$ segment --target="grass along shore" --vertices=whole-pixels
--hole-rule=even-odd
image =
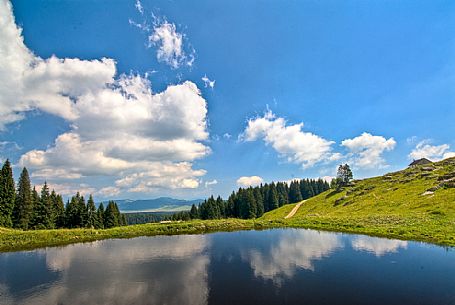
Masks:
[[[330,190],[306,200],[292,217],[284,219],[297,204],[289,204],[265,214],[260,218],[252,220],[232,219],[208,220],[197,220],[168,223],[155,223],[127,226],[101,230],[93,229],[69,229],[24,231],[0,228],[0,252],[23,250],[113,238],[129,238],[143,236],[189,234],[201,234],[210,232],[275,228],[304,228],[362,234],[398,239],[421,241],[446,246],[455,246],[455,157],[430,165],[411,168],[379,177],[355,181],[349,186],[338,192]]]
[[[315,216],[299,217],[295,216],[289,219],[283,219],[293,208],[297,204],[289,204],[275,211],[269,212],[261,218],[254,220],[228,219],[214,220],[196,220],[163,224],[155,223],[136,225],[99,230],[95,229],[72,229],[38,230],[25,231],[0,228],[0,252],[7,252],[65,245],[75,243],[117,238],[130,238],[144,236],[191,234],[201,234],[225,231],[252,230],[259,230],[273,228],[302,228],[349,233],[364,234],[374,236],[405,240],[412,240],[432,243],[444,246],[455,246],[455,225],[453,221],[437,218],[423,218],[414,216],[406,217],[397,215],[371,216],[361,217],[344,215],[340,216]],[[302,212],[303,205],[296,213]]]

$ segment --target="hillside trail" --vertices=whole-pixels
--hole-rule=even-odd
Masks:
[[[294,216],[300,207],[306,200],[303,200],[294,207],[287,216],[283,217],[286,219],[288,219]]]

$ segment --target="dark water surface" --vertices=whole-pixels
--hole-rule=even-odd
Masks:
[[[281,229],[277,230],[235,232],[204,235],[144,237],[127,240],[108,240],[33,251],[0,254],[0,304],[82,304],[86,305],[97,304],[113,305],[122,304],[298,304],[455,304],[455,250],[426,244],[361,236],[321,232],[299,229]]]

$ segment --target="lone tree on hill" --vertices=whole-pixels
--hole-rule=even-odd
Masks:
[[[351,170],[348,164],[343,164],[338,167],[336,180],[335,178],[334,181],[334,186],[335,186],[337,190],[339,190],[343,187],[347,186],[352,179],[353,179],[353,175]]]

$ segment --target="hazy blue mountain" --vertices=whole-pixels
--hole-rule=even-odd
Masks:
[[[202,199],[190,200],[184,200],[167,197],[161,197],[153,199],[131,200],[129,199],[115,200],[117,203],[121,212],[174,212],[181,211],[190,210],[192,204],[198,204],[203,201]]]

